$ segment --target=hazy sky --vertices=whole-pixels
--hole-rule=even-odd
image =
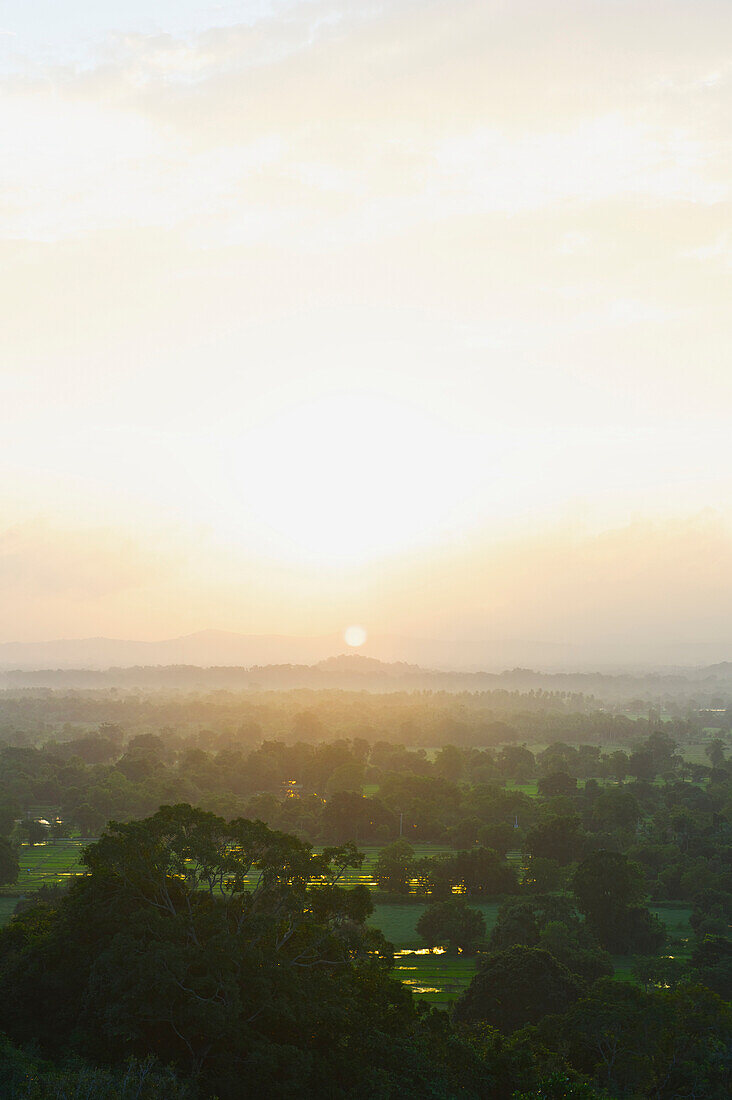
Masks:
[[[158,0],[5,0],[0,3],[0,462],[0,641],[104,634],[153,638],[208,627],[255,632],[324,633],[357,621],[373,632],[569,641],[600,647],[604,638],[732,642],[731,441],[732,367],[730,363],[732,6],[728,0],[395,0],[385,3]]]

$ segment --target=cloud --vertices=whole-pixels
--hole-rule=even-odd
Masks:
[[[478,210],[509,212],[571,201],[596,202],[623,195],[650,200],[716,201],[727,193],[729,157],[722,144],[732,87],[722,44],[731,9],[723,4],[608,3],[591,0],[534,3],[464,2],[457,12],[442,0],[386,4],[301,3],[247,25],[214,29],[188,38],[128,34],[109,40],[105,56],[79,69],[52,67],[32,78],[6,79],[3,145],[17,153],[7,158],[5,219],[11,234],[46,237],[117,225],[172,225],[196,218],[199,234],[216,233],[216,220],[238,235],[309,233],[326,244],[335,218],[339,240],[360,232],[394,233],[400,225]]]

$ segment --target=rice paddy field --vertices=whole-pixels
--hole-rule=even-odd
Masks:
[[[19,856],[20,872],[17,884],[0,888],[0,903],[20,897],[37,890],[41,887],[63,882],[84,871],[81,861],[82,850],[90,841],[77,839],[60,839],[54,842],[49,842],[31,847],[26,845],[21,847]],[[3,911],[0,907],[0,923],[4,923],[2,916]]]
[[[365,885],[372,889],[376,889],[377,884],[374,878],[375,869],[381,847],[380,845],[367,845],[359,844],[358,848],[365,856],[361,869],[349,869],[340,881],[344,885],[351,886],[360,884]],[[433,857],[439,855],[454,854],[454,849],[448,846],[425,843],[411,845],[416,857],[421,858],[425,856]]]
[[[397,948],[417,948],[423,946],[416,930],[417,923],[428,902],[382,903],[377,901],[368,923],[381,929],[388,940]],[[499,902],[471,902],[471,908],[477,909],[483,914],[486,924],[487,935],[495,924],[499,907]]]
[[[395,963],[394,976],[399,978],[411,991],[416,998],[439,1007],[448,1007],[470,983],[476,971],[476,960],[462,955],[451,956],[438,949],[433,954],[423,948],[414,950],[406,949],[395,952]]]
[[[446,1007],[468,986],[476,970],[476,959],[461,955],[455,956],[440,950],[428,952],[416,930],[417,921],[428,903],[420,901],[376,901],[368,924],[380,928],[395,950],[395,973],[419,999],[431,1004]],[[7,923],[19,898],[46,885],[63,882],[83,871],[81,856],[83,848],[89,841],[73,838],[21,849],[20,860],[21,869],[18,884],[0,889],[0,926]],[[692,932],[689,924],[690,908],[680,904],[669,903],[650,907],[667,925],[673,943],[671,950],[678,955],[685,955]],[[351,871],[343,878],[344,885],[364,885],[376,889],[373,873],[379,850],[379,846],[362,846],[365,857],[363,868]],[[476,902],[472,905],[483,913],[488,935],[496,922],[499,906],[498,902]],[[632,981],[632,958],[619,957],[614,960],[618,979]],[[453,850],[446,847],[423,844],[414,846],[417,856],[445,854]]]
[[[430,952],[423,946],[415,927],[426,905],[415,903],[389,903],[381,904],[377,902],[368,923],[383,930],[386,937],[395,947],[395,975],[410,987],[415,996],[437,1006],[448,1007],[469,984],[476,970],[476,959],[460,955],[456,957],[442,952]],[[678,957],[687,954],[692,930],[689,924],[690,908],[676,903],[649,907],[667,926],[671,939],[670,950]],[[496,922],[499,904],[475,902],[471,906],[483,912],[488,936]],[[632,982],[632,957],[616,956],[613,960],[616,978]]]
[[[476,959],[461,955],[454,956],[440,950],[428,952],[416,930],[416,925],[427,904],[414,902],[396,903],[377,903],[367,923],[380,929],[395,948],[395,975],[411,988],[413,995],[431,1004],[446,1005],[455,1000],[470,982],[475,972]],[[488,935],[495,924],[499,907],[497,902],[477,902],[470,905],[483,913]]]

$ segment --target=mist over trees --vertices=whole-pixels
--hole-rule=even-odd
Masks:
[[[7,693],[0,698],[0,903],[10,902],[15,914],[0,931],[1,1032],[0,1085],[11,1100],[36,1100],[28,1081],[50,1094],[83,1087],[103,1098],[305,1097],[564,1098],[726,1098],[730,1088],[732,961],[728,928],[732,917],[730,744],[723,713],[710,731],[707,714],[616,713],[558,693],[274,693],[134,694],[96,692]],[[87,838],[81,876],[62,876],[33,892],[23,882],[33,859]],[[380,927],[381,921],[412,927],[407,966]],[[453,973],[461,980],[451,999],[434,1001],[428,974]],[[681,906],[689,927],[684,939],[669,921]]]

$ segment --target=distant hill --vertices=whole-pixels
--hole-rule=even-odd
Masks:
[[[391,665],[463,672],[499,672],[520,667],[555,672],[627,672],[635,675],[640,669],[673,671],[694,666],[715,668],[723,677],[726,660],[714,666],[710,664],[732,654],[732,646],[677,644],[651,652],[614,643],[602,659],[582,646],[523,639],[486,640],[417,638],[392,635],[371,635],[362,649],[347,652],[343,639],[339,634],[304,637],[281,635],[250,635],[218,630],[205,630],[187,635],[153,642],[99,637],[23,643],[0,643],[0,670],[77,669],[98,669],[184,665],[203,667],[221,666],[312,665],[337,660],[341,671],[345,669],[344,661],[367,658]]]
[[[325,658],[344,644],[337,636],[303,638],[275,635],[245,635],[226,631],[207,630],[180,637],[151,642],[102,638],[95,638],[0,644],[0,669],[67,669],[74,668],[101,669],[126,666],[165,666],[180,664],[201,666],[222,665],[244,665],[291,662],[312,663]]]

